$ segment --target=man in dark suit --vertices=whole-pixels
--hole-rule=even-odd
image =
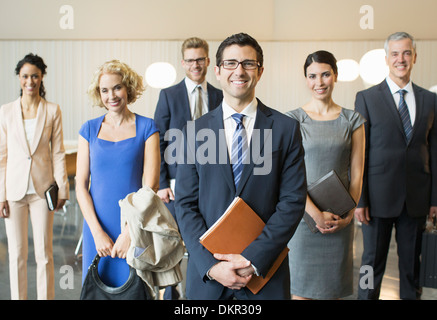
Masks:
[[[175,182],[177,163],[168,164],[165,160],[164,154],[167,147],[173,141],[166,141],[165,136],[166,132],[170,129],[177,129],[182,130],[186,123],[216,108],[221,102],[223,96],[221,91],[210,84],[206,80],[207,69],[210,63],[208,43],[204,40],[196,37],[192,37],[185,40],[182,45],[182,59],[181,64],[187,76],[179,83],[171,87],[161,90],[159,98],[155,112],[154,119],[160,131],[161,164],[160,173],[160,189],[157,193],[164,202],[174,217],[174,191],[171,187]]]
[[[364,248],[361,265],[372,267],[374,278],[369,281],[367,272],[361,275],[358,291],[358,299],[378,299],[387,258],[393,225],[395,226],[399,260],[400,299],[415,299],[420,297],[419,272],[421,238],[427,216],[435,216],[437,209],[437,101],[436,95],[412,83],[410,79],[412,69],[416,59],[416,48],[414,39],[408,33],[398,32],[388,37],[385,43],[386,61],[389,67],[389,75],[381,84],[357,93],[355,105],[356,110],[366,118],[365,128],[366,134],[366,162],[361,200],[355,213],[358,221],[362,222],[363,242]]]
[[[288,257],[284,260],[268,283],[255,295],[245,287],[254,274],[265,276],[276,258],[287,245],[303,215],[306,196],[306,181],[303,150],[298,122],[266,106],[255,97],[255,88],[263,72],[263,52],[256,40],[246,34],[236,34],[223,41],[217,50],[215,73],[223,89],[223,103],[216,109],[194,122],[194,128],[187,128],[184,132],[185,151],[183,164],[178,167],[176,183],[176,214],[181,233],[189,253],[186,283],[188,299],[290,299]],[[241,197],[261,218],[266,224],[261,234],[240,254],[213,255],[199,243],[199,237],[219,219],[236,196]],[[243,117],[241,123],[234,119]],[[240,154],[234,150],[246,150]],[[235,154],[238,159],[233,160]]]
[[[174,188],[176,175],[177,163],[175,162],[167,163],[165,153],[169,144],[174,143],[174,141],[167,141],[164,136],[169,130],[174,129],[182,130],[188,121],[193,120],[214,109],[220,104],[223,96],[221,91],[210,84],[206,80],[207,69],[210,63],[209,54],[209,45],[205,40],[195,37],[186,39],[183,43],[181,48],[182,58],[181,64],[185,72],[186,76],[181,82],[171,87],[161,90],[154,117],[155,122],[160,132],[160,147],[161,155],[160,178],[160,189],[157,193],[159,197],[163,200],[166,206],[175,218],[174,199]],[[178,299],[179,294],[174,287],[165,289],[164,300]]]

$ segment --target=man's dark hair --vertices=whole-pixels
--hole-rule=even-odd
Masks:
[[[256,40],[249,35],[245,33],[239,33],[228,37],[221,43],[217,51],[216,56],[216,64],[219,68],[223,60],[223,51],[228,47],[232,45],[237,45],[241,47],[244,46],[250,46],[256,50],[257,56],[257,60],[262,67],[263,65],[263,53],[262,49]]]

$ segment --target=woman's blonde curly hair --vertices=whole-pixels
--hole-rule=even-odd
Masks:
[[[99,83],[100,81],[100,77],[104,74],[119,74],[122,78],[122,84],[127,88],[128,100],[128,105],[134,102],[141,96],[145,89],[143,82],[143,78],[131,68],[126,64],[117,60],[112,60],[106,62],[95,71],[92,82],[88,89],[88,94],[93,106],[97,106],[101,107],[106,108],[101,99]]]

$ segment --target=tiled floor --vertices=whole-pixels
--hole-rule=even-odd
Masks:
[[[72,203],[68,206],[66,215],[56,214],[55,218],[54,235],[55,290],[55,298],[58,300],[75,300],[79,299],[80,293],[82,272],[80,250],[75,255],[81,233],[82,219],[81,213],[79,207],[75,203],[74,192],[72,192]],[[392,240],[381,296],[381,300],[399,300],[398,288],[399,284],[397,265],[396,242]],[[0,300],[10,300],[8,263],[7,250],[7,242],[5,231],[4,220],[0,218]],[[33,246],[30,228],[29,233],[28,282],[28,297],[32,300],[36,299],[35,265]],[[355,283],[358,283],[359,268],[362,250],[362,242],[361,229],[357,225],[354,246],[354,269]],[[422,300],[437,300],[437,289],[423,288]],[[354,294],[345,299],[352,300],[356,299],[356,289]]]

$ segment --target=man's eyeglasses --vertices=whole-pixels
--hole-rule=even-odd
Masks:
[[[193,59],[184,59],[184,62],[188,65],[190,66],[194,64],[195,61],[198,65],[202,66],[205,65],[206,59],[208,58],[204,57],[201,57],[203,58]]]
[[[248,70],[252,70],[256,69],[261,66],[259,62],[255,60],[245,60],[240,62],[236,60],[223,60],[221,64],[222,65],[224,69],[233,70],[237,69],[240,64],[242,65],[243,69]]]

